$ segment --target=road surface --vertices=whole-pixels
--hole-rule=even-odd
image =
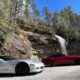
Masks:
[[[39,73],[34,75],[34,74],[26,76],[22,76],[8,75],[0,75],[0,80],[80,80],[80,66],[58,66],[56,67],[46,67],[43,72]]]

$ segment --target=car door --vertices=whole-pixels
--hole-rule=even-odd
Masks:
[[[56,64],[74,64],[74,60],[67,56],[59,56],[61,57],[56,57]]]
[[[2,59],[0,59],[0,73],[5,73],[9,72],[10,65],[9,65],[7,61],[5,61]]]

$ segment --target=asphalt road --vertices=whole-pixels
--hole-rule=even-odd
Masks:
[[[59,66],[55,67],[46,67],[43,72],[36,74],[32,74],[27,76],[23,76],[9,75],[0,75],[0,80],[80,80],[80,66]]]

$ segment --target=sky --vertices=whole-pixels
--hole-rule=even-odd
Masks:
[[[35,2],[37,5],[40,12],[42,13],[44,5],[45,6],[46,6],[51,10],[49,11],[55,12],[55,11],[59,12],[65,7],[71,5],[73,11],[79,14],[80,14],[80,0],[35,0]]]

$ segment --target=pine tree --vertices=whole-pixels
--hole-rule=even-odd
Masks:
[[[44,19],[47,26],[50,27],[51,27],[52,14],[48,8],[46,7],[44,7],[44,11],[45,17]]]
[[[35,27],[39,27],[38,26],[40,22],[40,13],[37,7],[37,5],[36,5],[34,0],[32,0],[32,9],[33,13],[31,14],[33,14],[33,18],[35,26]]]

